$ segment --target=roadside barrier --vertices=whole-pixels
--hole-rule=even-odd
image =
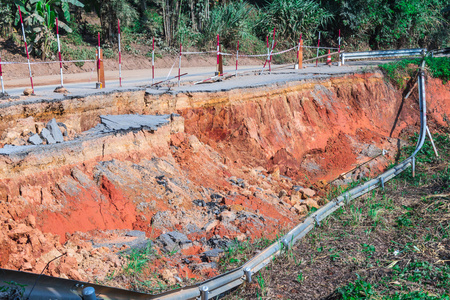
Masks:
[[[341,61],[343,66],[345,64],[345,60],[356,59],[380,58],[396,57],[411,56],[421,56],[427,54],[427,49],[419,48],[414,49],[389,50],[371,51],[343,53],[341,56]]]

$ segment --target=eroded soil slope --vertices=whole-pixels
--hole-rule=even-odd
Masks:
[[[47,272],[52,275],[87,280],[114,280],[109,282],[126,288],[135,287],[134,283],[113,279],[124,272],[127,260],[116,253],[139,241],[146,244],[149,239],[154,240],[153,248],[159,255],[150,265],[145,275],[170,284],[187,284],[189,279],[215,275],[217,268],[215,258],[231,240],[263,237],[272,238],[296,224],[311,207],[320,206],[329,181],[339,177],[334,183],[347,183],[350,179],[381,172],[395,157],[402,132],[414,131],[419,122],[417,94],[402,102],[402,94],[385,81],[379,73],[374,73],[303,82],[294,82],[253,89],[243,89],[212,93],[171,93],[157,95],[134,92],[42,103],[7,104],[2,107],[0,131],[3,144],[24,144],[30,132],[35,133],[53,117],[67,126],[68,136],[65,142],[55,145],[42,145],[32,150],[0,157],[0,225],[0,267],[40,272],[48,261],[62,253],[68,253],[62,259],[53,263]],[[87,139],[84,132],[99,123],[99,114],[174,114],[169,123],[156,130],[124,130]],[[427,87],[429,119],[444,126],[450,113],[450,87],[430,78]],[[380,154],[384,148],[389,153],[344,176],[339,175]]]

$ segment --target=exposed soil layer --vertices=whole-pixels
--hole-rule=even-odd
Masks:
[[[449,273],[450,269],[450,222],[449,218],[450,182],[450,127],[438,128],[445,133],[434,137],[440,155],[439,159],[433,155],[431,143],[427,140],[422,151],[418,153],[416,175],[413,179],[410,168],[388,183],[385,190],[377,189],[350,203],[332,214],[320,227],[316,228],[301,240],[287,253],[283,253],[266,268],[253,276],[254,282],[243,287],[230,295],[225,299],[256,299],[260,297],[282,299],[325,299],[329,300],[352,299],[446,299],[450,291]],[[410,154],[416,145],[411,143],[410,150],[402,152],[405,157]]]
[[[162,256],[154,260],[145,274],[157,273],[156,277],[170,285],[217,274],[215,261],[205,251],[225,246],[230,240],[276,236],[279,232],[292,228],[311,207],[321,206],[320,196],[325,193],[328,181],[387,150],[388,154],[338,179],[335,183],[345,184],[352,179],[381,172],[395,156],[400,142],[398,138],[402,132],[414,130],[419,123],[417,95],[413,95],[402,103],[401,93],[388,84],[379,73],[366,73],[317,81],[295,82],[258,88],[206,93],[153,95],[142,92],[117,93],[38,103],[2,104],[0,132],[2,144],[24,145],[30,133],[38,133],[45,123],[54,117],[68,127],[67,141],[56,146],[44,145],[35,150],[14,155],[0,157],[0,218],[2,229],[0,236],[0,267],[39,272],[48,261],[62,253],[68,253],[63,261],[54,263],[47,272],[52,275],[87,280],[104,280],[108,274],[120,275],[127,260],[113,253],[123,248],[120,241],[137,239],[129,230],[143,231],[148,239],[155,240],[154,250]],[[83,139],[83,132],[95,126],[102,114],[136,114],[179,113],[169,124],[157,130],[122,131],[92,139]],[[427,88],[429,118],[437,124],[446,125],[450,111],[450,86],[429,78]],[[131,281],[125,282],[122,277],[106,283],[128,288],[135,287]]]

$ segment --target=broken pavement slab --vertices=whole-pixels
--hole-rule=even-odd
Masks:
[[[48,143],[46,144],[55,144],[56,142],[56,141],[53,137],[51,133],[47,128],[43,128],[40,134],[43,139]]]
[[[28,142],[32,144],[33,145],[41,145],[43,142],[41,138],[38,134],[35,134],[30,137],[29,136]]]
[[[101,124],[105,126],[105,129],[112,131],[126,130],[137,129],[144,129],[155,130],[164,124],[168,124],[173,116],[179,116],[174,114],[170,115],[128,115],[100,115]]]
[[[59,143],[64,142],[64,139],[61,131],[54,117],[46,126],[46,129],[49,130],[52,136],[56,143]]]
[[[168,114],[166,115],[112,115],[100,116],[101,123],[94,127],[84,132],[77,138],[73,140],[65,142],[61,130],[59,126],[63,127],[67,130],[64,124],[60,126],[54,118],[47,124],[46,128],[43,128],[40,134],[40,138],[48,144],[64,144],[68,142],[82,142],[87,139],[97,138],[99,134],[110,133],[121,131],[141,130],[143,129],[152,131],[156,131],[160,127],[168,124],[172,121],[174,117],[180,117],[176,114]],[[6,145],[2,148],[0,148],[0,155],[6,155],[17,154],[21,152],[27,152],[42,148],[48,145],[36,144],[30,141],[31,145],[22,146]],[[39,142],[37,138],[33,136],[33,140],[37,143]]]

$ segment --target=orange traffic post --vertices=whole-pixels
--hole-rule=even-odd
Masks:
[[[331,56],[330,53],[330,49],[328,49],[328,54],[327,58],[326,65],[331,66],[332,64]]]
[[[105,88],[105,77],[104,73],[103,54],[100,45],[100,33],[98,33],[98,48],[96,52],[97,56],[97,83],[96,88],[99,89]]]
[[[303,68],[302,64],[303,62],[303,41],[304,40],[300,39],[298,53],[298,69],[302,69]]]

